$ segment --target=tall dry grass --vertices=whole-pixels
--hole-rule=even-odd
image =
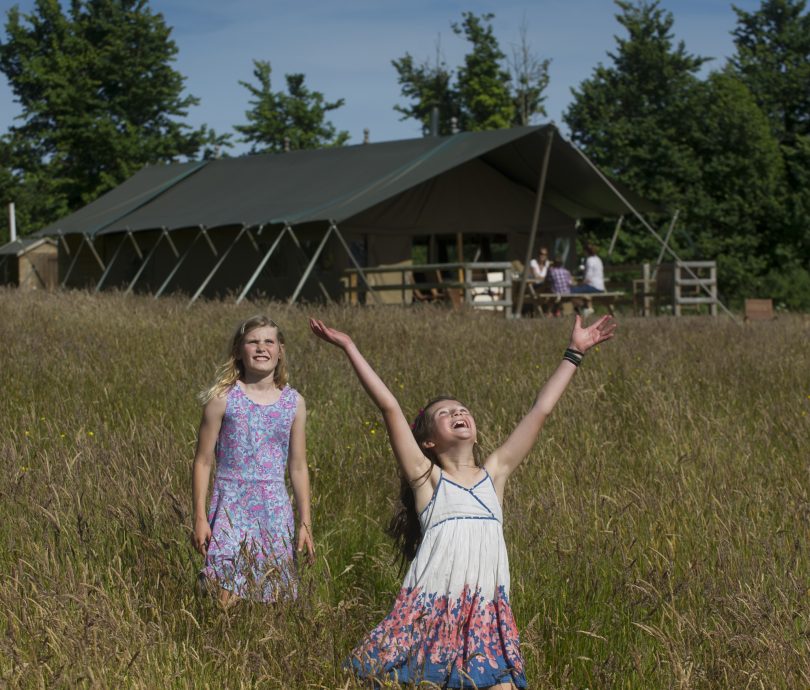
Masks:
[[[182,301],[113,295],[39,294],[0,291],[0,458],[0,683],[12,687],[177,687],[358,688],[341,668],[348,651],[387,611],[400,580],[384,530],[397,484],[394,465],[379,419],[339,353],[308,335],[304,307],[208,303],[186,310]],[[740,328],[722,319],[624,319],[617,339],[588,356],[533,452],[507,488],[505,530],[512,565],[513,599],[532,688],[810,688],[810,326],[808,318],[796,317]],[[272,606],[244,603],[225,612],[193,588],[199,560],[189,545],[189,474],[199,413],[194,394],[208,382],[235,322],[257,311],[268,311],[286,331],[293,383],[309,402],[308,438],[318,562],[302,574],[301,596],[296,603]],[[449,391],[470,403],[488,448],[502,440],[560,359],[570,323],[558,321],[505,321],[492,315],[442,311],[318,308],[316,313],[350,331],[411,414],[433,393]]]

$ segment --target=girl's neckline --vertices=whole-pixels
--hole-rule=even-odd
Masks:
[[[453,477],[445,470],[440,468],[441,474],[446,480],[467,491],[471,491],[485,481],[489,475],[485,467],[478,467],[479,471],[484,473],[483,477],[470,486],[466,486]]]
[[[287,387],[286,385],[280,389],[279,397],[274,402],[264,403],[258,402],[251,398],[245,390],[243,386],[243,382],[241,380],[237,380],[236,385],[237,390],[252,404],[261,407],[271,407],[277,405],[281,399]]]

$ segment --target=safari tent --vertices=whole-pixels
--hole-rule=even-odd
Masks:
[[[569,249],[578,219],[621,216],[631,206],[642,213],[655,207],[611,182],[551,125],[546,125],[324,149],[149,166],[90,204],[35,234],[58,239],[60,284],[100,290],[110,288],[153,292],[182,291],[192,296],[232,294],[240,298],[257,291],[278,299],[337,299],[341,294],[344,270],[393,263],[411,258],[413,242],[431,238],[431,247],[440,246],[442,237],[475,236],[505,238],[511,258],[524,260],[529,243]]]

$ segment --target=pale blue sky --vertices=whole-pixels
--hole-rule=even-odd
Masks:
[[[309,88],[323,92],[328,100],[346,99],[344,107],[331,113],[332,123],[351,134],[351,143],[360,143],[366,126],[373,142],[421,136],[416,121],[401,121],[392,106],[402,101],[391,60],[410,52],[418,62],[435,57],[437,39],[446,62],[451,68],[459,64],[467,48],[466,42],[453,34],[450,24],[460,20],[462,11],[493,12],[495,32],[505,53],[519,40],[519,28],[525,16],[529,40],[537,56],[552,59],[546,105],[549,118],[562,126],[561,117],[571,100],[571,89],[590,76],[598,62],[606,62],[621,28],[614,18],[617,8],[611,0],[552,0],[483,2],[478,0],[344,0],[272,0],[151,0],[152,10],[163,14],[180,51],[174,67],[187,78],[187,91],[201,99],[201,104],[189,112],[188,123],[195,125],[206,123],[220,133],[231,132],[233,124],[244,124],[249,94],[237,81],[252,81],[253,59],[269,60],[273,67],[273,90],[285,89],[284,74],[303,71]],[[664,0],[661,5],[675,15],[674,33],[692,53],[717,58],[707,68],[719,67],[733,51],[731,35],[736,19],[729,0]],[[7,83],[0,74],[0,130],[5,131],[12,117],[20,113]],[[26,13],[34,6],[34,0],[0,1],[4,26],[6,10],[16,3]],[[760,0],[736,0],[735,5],[749,12],[757,9]],[[238,143],[232,153],[244,152],[246,146]]]

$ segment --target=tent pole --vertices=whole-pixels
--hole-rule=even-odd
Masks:
[[[629,202],[619,191],[615,186],[583,152],[577,147],[572,147],[586,162],[619,199],[633,214],[641,223],[661,244],[665,243],[661,237],[644,218]],[[723,303],[717,300],[717,304],[719,304],[725,313],[737,324],[741,325],[737,319]],[[677,261],[682,261],[678,255],[670,248],[666,246],[666,251]],[[696,274],[688,266],[684,266],[686,270],[693,279],[700,280]],[[714,297],[709,289],[701,282],[699,285],[708,296]]]
[[[176,258],[179,258],[180,255],[173,241],[167,228],[164,227],[165,237],[169,244],[172,251]]]
[[[622,214],[618,220],[616,224],[615,228],[608,251],[607,256],[609,257],[612,255],[623,221],[624,216]]]
[[[279,244],[284,235],[289,231],[290,227],[286,222],[278,236],[273,243],[268,251],[262,259],[236,300],[236,304],[240,304],[256,281]]]
[[[306,260],[307,257],[306,254],[301,246],[296,234],[290,226],[289,232],[296,246],[301,252]],[[322,282],[318,279],[318,284],[322,293],[326,297],[327,302],[332,301],[332,299]]]
[[[257,253],[261,253],[261,250],[255,239],[254,239],[252,234],[249,230],[246,234],[246,236]],[[264,227],[264,223],[258,228],[257,235],[262,231],[260,230]]]
[[[65,239],[64,235],[60,229],[57,234],[66,254],[69,256],[71,255],[71,252],[68,244]]]
[[[77,249],[72,261],[64,278],[59,287],[64,288],[77,262],[81,249],[84,244],[86,240],[86,235],[82,234],[82,239]]]
[[[656,262],[655,268],[652,274],[652,280],[656,279],[659,268],[661,264],[678,217],[680,210],[676,209],[671,221],[660,252]]]
[[[243,226],[231,244],[227,248],[219,259],[216,264],[190,300],[187,306],[188,309],[198,298],[204,289],[213,277],[238,241],[247,230],[247,226]]]
[[[96,293],[100,292],[102,286],[111,271],[112,267],[126,242],[126,235],[121,240],[112,257],[108,263],[106,269],[100,278],[95,288]]]
[[[296,301],[305,283],[313,269],[324,248],[329,237],[333,230],[334,226],[330,225],[328,229],[311,259],[306,269],[293,294],[287,304],[294,304]]]
[[[337,225],[333,223],[333,227],[338,238],[343,246],[355,268],[358,272],[365,286],[377,304],[381,304],[381,298],[376,290],[373,289],[368,282],[362,267],[360,267],[350,248],[337,227]]]
[[[214,257],[218,257],[219,255],[218,251],[216,247],[207,232],[204,226],[200,226],[204,237],[214,256]]]
[[[89,247],[97,262],[101,268],[102,272],[106,271],[106,267],[104,264],[95,247],[92,239],[91,239],[89,235],[87,237],[88,248]]]
[[[128,286],[124,294],[129,294],[132,292],[135,285],[145,269],[148,263],[156,251],[158,246],[163,238],[167,233],[164,226],[161,233],[147,255],[142,261],[141,264],[132,280]]]
[[[176,273],[187,257],[198,240],[206,231],[201,227],[199,232],[191,242],[182,256],[175,265],[154,296],[155,299],[159,298],[169,284]]]
[[[533,216],[525,263],[518,293],[518,298],[516,306],[515,315],[517,318],[521,318],[524,301],[526,285],[530,268],[530,263],[532,259],[534,251],[534,244],[536,237],[539,224],[539,219],[545,187],[554,133],[554,129],[552,127],[549,132],[536,194],[536,199]]]
[[[136,240],[132,231],[128,231],[127,233],[134,247],[139,258],[143,261],[143,254]]]

